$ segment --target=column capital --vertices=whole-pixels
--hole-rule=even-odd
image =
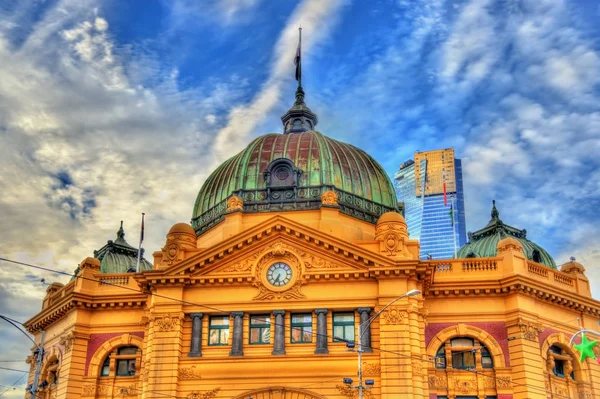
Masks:
[[[320,309],[315,309],[314,312],[316,315],[322,314],[325,314],[326,315],[328,311],[328,309],[322,308],[318,308]]]
[[[276,310],[272,311],[272,313],[274,316],[280,315],[284,316],[286,312],[285,310]]]
[[[361,313],[365,313],[370,314],[373,310],[373,308],[369,307],[360,307],[356,309],[359,314]]]
[[[197,312],[195,313],[190,313],[189,316],[193,319],[197,317],[198,318],[202,319],[204,314],[201,312]]]
[[[230,313],[232,317],[242,317],[244,316],[244,312],[240,311],[235,311]]]

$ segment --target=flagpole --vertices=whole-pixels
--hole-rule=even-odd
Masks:
[[[299,30],[299,41],[300,57],[298,61],[299,63],[299,72],[298,86],[301,87],[302,87],[301,78],[302,73],[301,68],[301,35],[302,29],[300,25]]]
[[[139,273],[139,269],[141,256],[141,249],[144,233],[144,219],[145,213],[142,213],[142,220],[141,227],[140,240],[138,250],[136,266],[136,273]]]

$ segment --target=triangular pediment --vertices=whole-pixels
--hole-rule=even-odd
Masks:
[[[317,230],[313,228],[277,215],[210,248],[197,253],[177,264],[163,270],[157,270],[144,274],[152,279],[184,276],[188,278],[197,278],[201,276],[208,278],[248,278],[255,275],[258,261],[271,253],[289,254],[297,258],[302,268],[302,273],[307,276],[325,273],[357,274],[366,273],[372,267],[393,267],[393,261],[386,257]]]

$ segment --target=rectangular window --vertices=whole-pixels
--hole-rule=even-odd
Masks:
[[[116,362],[116,375],[119,376],[134,376],[135,374],[135,359],[118,359]]]
[[[312,343],[312,314],[297,314],[295,315],[291,315],[291,343]]]
[[[229,330],[229,316],[210,316],[209,333],[209,340],[208,344],[212,346],[220,346],[228,344]]]
[[[455,369],[475,369],[475,354],[471,351],[466,352],[460,352],[452,353],[452,367]]]
[[[264,315],[256,316],[250,316],[250,344],[270,344],[270,315]]]
[[[354,313],[333,313],[333,342],[348,341],[354,341],[355,327],[355,318]]]

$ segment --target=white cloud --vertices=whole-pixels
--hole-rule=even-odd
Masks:
[[[298,41],[298,27],[302,26],[305,31],[311,33],[303,37],[303,59],[310,58],[314,52],[313,48],[326,39],[330,31],[335,24],[336,14],[344,2],[340,0],[333,0],[325,2],[317,0],[304,0],[294,11],[283,30],[275,46],[272,62],[267,81],[249,104],[241,104],[230,112],[228,124],[217,134],[215,147],[218,163],[237,152],[247,143],[248,137],[259,124],[267,117],[269,113],[278,102],[285,85],[291,81],[294,69],[293,61]],[[292,99],[292,92],[288,97]]]

